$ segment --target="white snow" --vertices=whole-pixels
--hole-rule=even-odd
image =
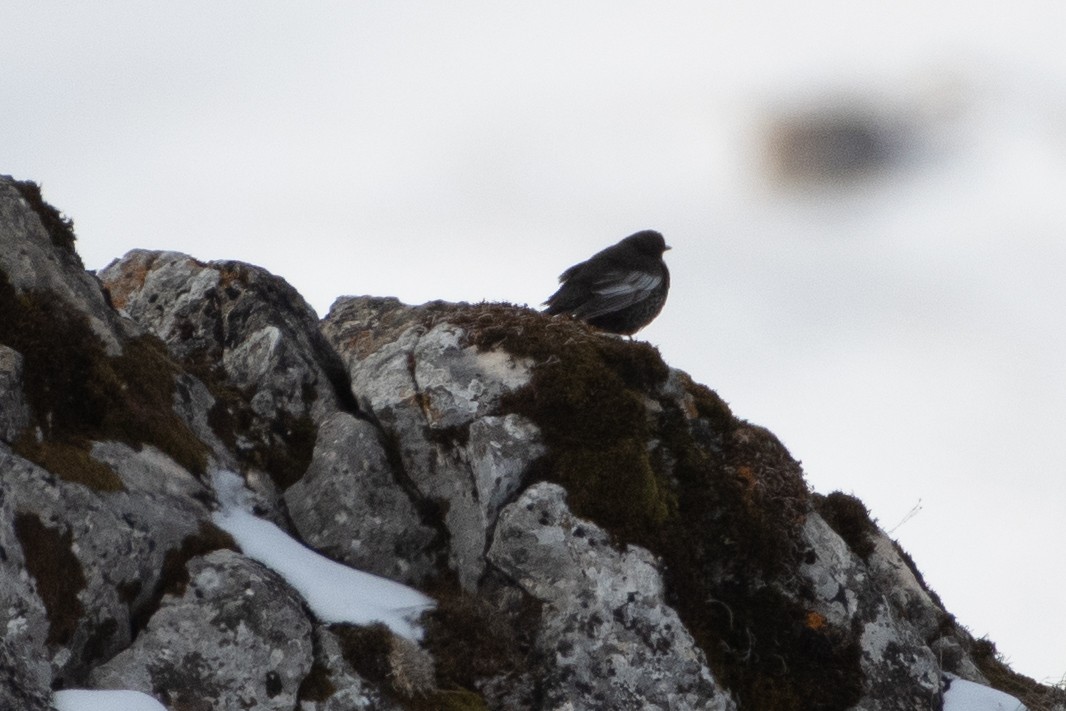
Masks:
[[[120,690],[65,690],[54,693],[53,704],[58,711],[166,711],[165,707],[153,697],[138,691]]]
[[[1027,707],[1014,697],[995,689],[949,675],[950,687],[944,695],[944,702],[943,711],[1027,711]]]
[[[258,518],[248,511],[247,492],[240,477],[231,472],[222,471],[213,476],[222,509],[213,516],[214,522],[233,537],[246,555],[279,573],[303,598],[319,620],[328,623],[345,622],[362,625],[380,622],[388,626],[394,633],[418,642],[423,634],[416,620],[422,612],[434,606],[434,601],[416,590],[390,580],[344,566],[314,552],[295,540],[271,522]]]

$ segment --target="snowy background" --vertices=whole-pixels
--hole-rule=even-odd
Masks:
[[[801,461],[815,490],[854,492],[904,545],[947,606],[975,635],[990,635],[1017,671],[1054,683],[1066,676],[1066,611],[1061,547],[1066,535],[1066,372],[1063,368],[1066,246],[1066,4],[1051,2],[780,2],[574,3],[278,2],[84,3],[41,1],[0,11],[0,171],[43,183],[45,198],[74,218],[82,259],[95,269],[135,247],[179,250],[203,259],[240,258],[286,277],[322,315],[339,294],[394,295],[412,304],[432,299],[541,303],[563,269],[640,228],[656,228],[667,236],[673,287],[663,315],[639,336],[657,345],[669,362],[717,390],[740,416],[771,428]],[[866,151],[833,159],[831,136],[856,136]]]

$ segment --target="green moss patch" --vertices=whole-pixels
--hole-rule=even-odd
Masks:
[[[793,577],[801,562],[800,530],[811,503],[800,465],[770,432],[736,419],[719,396],[682,375],[667,389],[668,369],[653,346],[597,333],[584,324],[506,305],[480,304],[432,314],[429,320],[448,321],[465,329],[469,342],[483,349],[498,349],[532,361],[531,383],[504,398],[500,410],[525,415],[538,425],[549,452],[535,464],[532,478],[558,483],[567,490],[571,511],[607,529],[618,544],[639,544],[661,557],[669,599],[708,657],[718,679],[736,694],[742,707],[764,710],[848,708],[861,698],[863,677],[855,632],[835,629],[800,603],[776,591],[775,582]]]
[[[653,419],[649,415],[645,393],[664,382],[670,373],[655,348],[647,344],[600,335],[578,323],[563,319],[548,319],[535,312],[504,305],[483,304],[445,314],[444,319],[463,328],[472,344],[484,349],[500,348],[516,357],[530,359],[533,363],[531,384],[502,398],[501,410],[525,415],[538,425],[548,446],[548,453],[537,465],[536,477],[562,485],[569,492],[569,504],[575,513],[601,524],[622,542],[649,543],[657,538],[664,523],[677,515],[676,492],[667,471],[655,466],[649,444],[653,437]]]
[[[125,342],[123,354],[110,357],[84,315],[51,293],[30,291],[19,294],[0,274],[0,339],[24,356],[24,388],[34,416],[34,425],[43,437],[22,440],[21,453],[43,465],[57,463],[56,474],[89,485],[98,482],[105,491],[115,487],[99,469],[86,475],[75,473],[84,469],[91,440],[116,440],[136,448],[148,443],[158,448],[194,474],[202,475],[206,468],[208,450],[173,411],[174,377],[178,370],[166,353],[165,347],[157,338],[145,336]],[[75,449],[85,450],[85,457],[75,458]]]
[[[84,609],[78,598],[79,592],[85,588],[86,582],[81,564],[72,550],[72,534],[46,525],[37,515],[30,513],[17,513],[14,523],[15,532],[23,551],[27,570],[34,580],[37,593],[44,605],[49,622],[49,630],[45,641],[51,645],[64,645],[70,642],[84,613]]]

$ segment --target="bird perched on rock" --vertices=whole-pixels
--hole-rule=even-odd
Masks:
[[[558,278],[562,286],[545,302],[547,314],[569,314],[607,332],[630,336],[651,322],[660,312],[666,300],[669,287],[669,272],[662,258],[664,251],[670,249],[660,232],[644,229],[597,253],[587,260],[569,268]]]

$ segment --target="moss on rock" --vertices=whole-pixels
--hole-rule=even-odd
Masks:
[[[226,382],[224,375],[211,369],[198,368],[193,371],[209,389],[216,401],[208,413],[208,424],[224,444],[237,455],[243,465],[265,471],[282,491],[294,484],[305,474],[312,460],[318,429],[308,412],[297,416],[279,409],[272,420],[266,421],[256,415],[250,404],[254,392],[243,390]],[[308,404],[313,400],[306,398]]]
[[[323,702],[328,700],[337,690],[332,681],[328,668],[316,660],[312,665],[310,670],[301,682],[297,696],[299,702]]]
[[[186,564],[193,558],[205,555],[216,550],[227,549],[239,552],[240,548],[231,535],[209,521],[202,520],[196,533],[186,536],[177,547],[167,551],[164,556],[159,576],[147,600],[135,608],[133,603],[142,589],[139,581],[120,587],[120,595],[130,607],[131,636],[135,638],[140,632],[144,630],[153,614],[157,611],[165,594],[183,595],[190,579]]]
[[[81,563],[72,551],[73,538],[70,531],[63,531],[46,525],[35,513],[18,513],[15,518],[14,529],[23,551],[27,571],[34,580],[37,593],[44,605],[49,622],[49,628],[45,643],[52,645],[64,645],[70,642],[85,611],[77,595],[85,588],[86,582]]]
[[[379,688],[389,699],[408,711],[485,711],[487,707],[482,697],[470,689],[438,686],[434,670],[426,667],[421,659],[415,660],[408,659],[409,654],[422,655],[412,643],[396,638],[385,625],[379,623],[367,626],[358,626],[347,624],[333,624],[329,629],[337,637],[344,658],[356,673]]]
[[[814,501],[816,509],[829,525],[848,545],[851,550],[865,561],[875,549],[872,537],[877,533],[877,528],[864,504],[856,497],[837,491],[826,496],[816,495]]]
[[[974,641],[971,653],[974,662],[983,675],[988,679],[992,687],[1016,697],[1031,711],[1052,711],[1066,706],[1066,689],[1059,687],[1043,685],[1031,678],[1013,671],[1003,659],[993,642],[985,638]]]
[[[570,510],[608,530],[619,545],[639,544],[661,557],[668,596],[711,663],[716,675],[747,709],[847,708],[862,698],[862,676],[856,633],[832,628],[814,616],[795,598],[778,591],[777,581],[794,577],[801,562],[800,529],[812,503],[800,466],[772,434],[735,418],[721,397],[680,373],[669,386],[670,372],[653,346],[601,334],[581,323],[507,305],[481,304],[430,313],[429,320],[447,320],[465,329],[469,343],[483,349],[500,349],[532,363],[530,384],[502,398],[501,411],[523,413],[539,426],[549,452],[533,466],[532,478],[558,483],[567,490]]]
[[[453,577],[449,576],[430,585],[427,591],[436,602],[436,606],[422,617],[426,632],[424,647],[432,653],[436,663],[436,676],[438,688],[475,689],[484,680],[512,676],[528,669],[534,645],[533,634],[540,618],[540,603],[524,593],[516,592],[519,597],[506,606],[495,604],[486,598],[467,594]]]
[[[175,364],[167,357],[164,344],[150,335],[125,341],[122,355],[110,356],[82,313],[51,293],[35,291],[16,292],[4,275],[0,274],[0,339],[24,356],[24,389],[34,417],[35,431],[22,438],[22,454],[47,467],[49,461],[58,465],[54,473],[91,486],[95,480],[106,490],[114,490],[114,482],[99,471],[78,474],[87,460],[91,441],[116,440],[136,448],[150,443],[198,476],[206,471],[208,451],[173,410]],[[75,461],[74,449],[85,451]]]
[[[37,214],[51,241],[62,253],[74,259],[78,265],[82,265],[80,258],[76,253],[74,243],[76,239],[73,227],[73,222],[70,218],[65,216],[43,199],[40,185],[32,181],[13,181],[14,186],[33,211]]]
[[[93,458],[90,453],[91,444],[83,439],[74,441],[54,439],[38,441],[31,431],[23,433],[13,445],[13,451],[66,481],[77,483],[98,491],[110,492],[126,490],[122,479],[108,465]]]

